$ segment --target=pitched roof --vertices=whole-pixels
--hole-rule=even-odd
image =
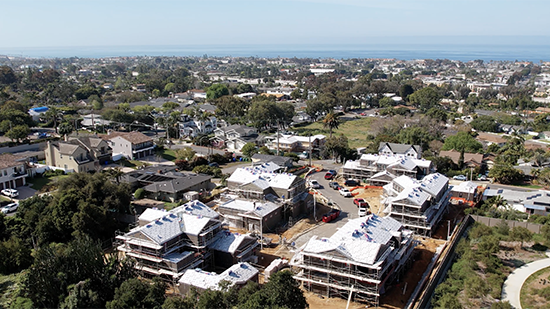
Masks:
[[[197,287],[203,289],[219,290],[222,288],[218,285],[222,281],[228,281],[232,287],[234,284],[243,285],[247,282],[255,277],[259,272],[256,268],[245,262],[235,264],[219,275],[213,272],[207,272],[200,269],[187,269],[179,280],[179,283]]]
[[[144,190],[150,192],[158,192],[175,193],[187,190],[199,183],[210,180],[212,176],[201,174],[197,174],[189,173],[185,174],[181,173],[173,173],[164,175],[162,175],[173,179],[157,182],[152,183],[144,187]]]
[[[412,147],[417,153],[421,153],[421,146],[417,145],[403,144],[392,143],[386,142],[380,142],[379,148],[379,152],[384,146],[388,146],[394,154],[404,154]]]
[[[0,154],[0,168],[2,169],[6,168],[19,166],[23,164],[24,164],[25,157],[14,155],[10,153],[3,153],[5,154]]]
[[[140,132],[134,131],[130,132],[111,132],[110,134],[106,135],[102,135],[101,138],[104,139],[111,140],[117,137],[120,137],[132,143],[133,144],[138,144],[148,142],[153,142],[152,138],[151,138]]]
[[[483,154],[471,153],[466,153],[465,151],[464,156],[464,161],[465,163],[469,162],[473,162],[478,164],[481,165],[483,160]],[[451,150],[449,151],[441,151],[439,155],[441,157],[447,157],[451,158],[454,163],[458,165],[460,157],[460,152],[455,150]]]

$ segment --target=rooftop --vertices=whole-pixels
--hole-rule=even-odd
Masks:
[[[245,262],[235,264],[219,275],[213,272],[207,272],[200,269],[194,269],[186,270],[180,279],[178,283],[197,287],[203,289],[220,290],[219,283],[222,281],[228,281],[232,287],[234,284],[243,285],[247,282],[255,277],[259,273],[257,269]]]

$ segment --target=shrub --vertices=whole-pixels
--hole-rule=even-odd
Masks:
[[[41,175],[44,177],[53,177],[63,175],[65,175],[65,172],[62,170],[57,170],[49,169],[51,170],[47,170]]]
[[[134,193],[134,198],[136,199],[140,199],[144,198],[145,194],[145,190],[142,188],[138,188]]]

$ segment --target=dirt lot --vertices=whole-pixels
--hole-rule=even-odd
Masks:
[[[524,284],[521,291],[521,295],[522,306],[526,308],[550,308],[550,301],[536,293],[543,288],[547,290],[550,286],[550,268],[546,268],[537,272],[527,279]]]
[[[381,216],[386,216],[382,211],[381,203],[380,202],[380,198],[383,193],[383,189],[377,189],[369,188],[367,189],[359,188],[354,190],[353,189],[353,193],[360,193],[353,197],[356,198],[362,198],[369,203],[370,208],[372,213]]]

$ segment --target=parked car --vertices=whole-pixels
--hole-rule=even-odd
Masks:
[[[336,171],[332,170],[330,170],[325,174],[324,178],[328,180],[330,180],[334,178],[337,174]]]
[[[457,175],[452,178],[455,180],[466,181],[467,179],[468,178],[464,175]]]
[[[4,214],[10,213],[16,211],[19,205],[18,203],[10,203],[2,208],[1,211]]]
[[[360,206],[358,209],[358,215],[359,217],[363,217],[367,215],[368,213],[368,207],[366,206]]]
[[[362,198],[355,198],[353,201],[354,204],[358,207],[365,207],[369,204]]]
[[[337,190],[343,189],[344,188],[340,185],[338,184],[332,189]]]
[[[323,215],[322,221],[326,223],[327,223],[334,220],[338,218],[340,214],[340,210],[336,209],[332,209],[329,213]]]
[[[352,197],[352,193],[346,188],[343,188],[339,190],[339,192],[342,196],[347,197]]]
[[[344,184],[346,186],[350,186],[355,187],[353,186],[358,186],[358,182],[356,180],[352,179],[347,179]]]
[[[310,188],[317,189],[321,188],[321,185],[319,184],[317,180],[309,180],[308,185]]]
[[[336,187],[340,185],[336,182],[329,182],[329,184],[328,184],[330,188],[336,189],[338,188]]]
[[[218,167],[219,169],[219,164],[216,162],[212,162],[208,164],[210,167]]]
[[[4,189],[0,191],[0,193],[4,195],[9,197],[14,198],[18,196],[19,196],[19,192],[15,189],[11,189],[7,188],[9,189]]]
[[[482,181],[484,181],[488,180],[487,176],[485,175],[479,175],[477,178],[477,180]]]

